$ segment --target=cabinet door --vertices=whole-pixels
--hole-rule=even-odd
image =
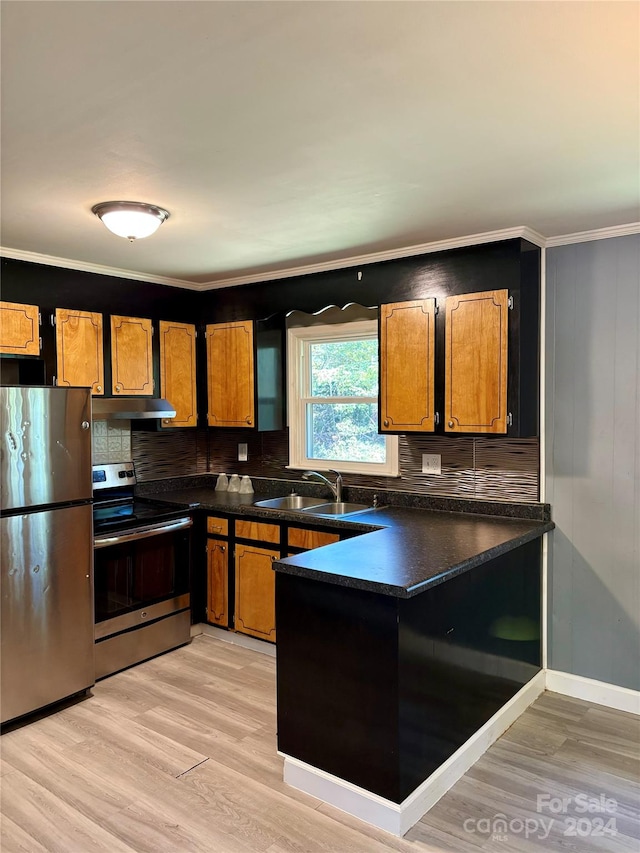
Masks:
[[[507,432],[507,360],[508,338],[508,290],[497,290],[447,297],[446,304],[445,380],[445,431],[451,433],[488,433],[503,434]]]
[[[272,566],[273,561],[279,558],[279,552],[250,545],[237,545],[235,551],[235,629],[241,632],[274,642],[276,638],[275,615],[275,573]]]
[[[101,314],[63,309],[56,309],[55,315],[56,323],[57,385],[65,387],[71,386],[90,387],[93,395],[104,395],[103,328]]]
[[[228,628],[228,543],[209,538],[207,546],[208,582],[207,612],[208,622]]]
[[[176,409],[176,417],[172,419],[162,419],[161,427],[195,427],[197,423],[196,384],[196,326],[191,324],[160,321],[160,378],[161,396],[169,401]]]
[[[432,432],[435,426],[434,403],[435,299],[424,299],[401,303],[384,304],[380,306],[380,432]]]
[[[151,320],[147,319],[112,315],[111,320],[112,393],[127,395],[153,395],[152,344],[153,329]]]
[[[1,301],[0,306],[0,352],[9,354],[40,355],[39,316],[39,310],[38,306],[27,304],[12,303]]]
[[[208,325],[206,329],[208,385],[208,422],[209,426],[254,428],[255,424],[254,361],[254,341],[252,321]]]

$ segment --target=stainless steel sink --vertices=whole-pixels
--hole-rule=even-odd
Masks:
[[[265,508],[287,510],[302,510],[306,508],[311,508],[318,505],[322,505],[322,499],[312,497],[296,495],[287,495],[289,496],[259,501],[254,503],[255,506]]]
[[[357,503],[343,502],[331,502],[318,505],[307,507],[302,510],[305,514],[323,516],[341,516],[350,515],[373,509],[373,507]]]

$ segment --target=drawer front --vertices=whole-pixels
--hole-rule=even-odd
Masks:
[[[312,549],[316,548],[339,541],[340,538],[339,534],[319,531],[315,531],[302,528],[290,527],[288,533],[288,546],[308,549]]]
[[[236,538],[255,540],[276,543],[280,543],[280,529],[279,525],[255,522],[246,520],[237,520],[235,530]]]
[[[211,516],[207,516],[207,532],[214,535],[228,537],[228,520],[229,519]]]

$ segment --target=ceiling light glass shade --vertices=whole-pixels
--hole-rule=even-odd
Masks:
[[[93,207],[92,211],[112,233],[125,238],[132,242],[136,239],[141,239],[152,235],[170,215],[168,211],[157,206],[138,202],[112,201],[98,204]]]

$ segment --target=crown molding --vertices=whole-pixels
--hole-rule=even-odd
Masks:
[[[39,264],[122,278],[194,290],[203,290],[201,285],[185,280],[150,274],[137,271],[123,269],[36,253],[22,250],[0,247],[0,255],[4,257]]]
[[[523,238],[541,247],[545,247],[545,237],[524,225],[510,228],[459,237],[355,256],[350,256],[313,264],[308,264],[266,272],[235,276],[205,282],[198,287],[202,290],[210,290],[256,283],[299,276],[408,257],[516,238]]]
[[[585,242],[625,236],[640,233],[640,222],[635,222],[622,225],[567,234],[547,238],[546,243],[546,248]]]
[[[0,256],[35,263],[165,285],[199,291],[205,291],[299,276],[385,261],[516,238],[523,238],[541,247],[545,247],[545,238],[525,225],[459,237],[355,256],[343,257],[328,261],[276,270],[222,278],[200,283],[78,261],[16,249],[0,247]]]
[[[3,257],[35,263],[164,285],[197,291],[206,291],[300,276],[415,256],[517,238],[522,238],[542,248],[546,248],[640,233],[640,222],[546,238],[526,225],[465,236],[354,256],[343,257],[328,261],[245,275],[232,276],[201,283],[52,256],[22,250],[0,247],[0,253]]]

